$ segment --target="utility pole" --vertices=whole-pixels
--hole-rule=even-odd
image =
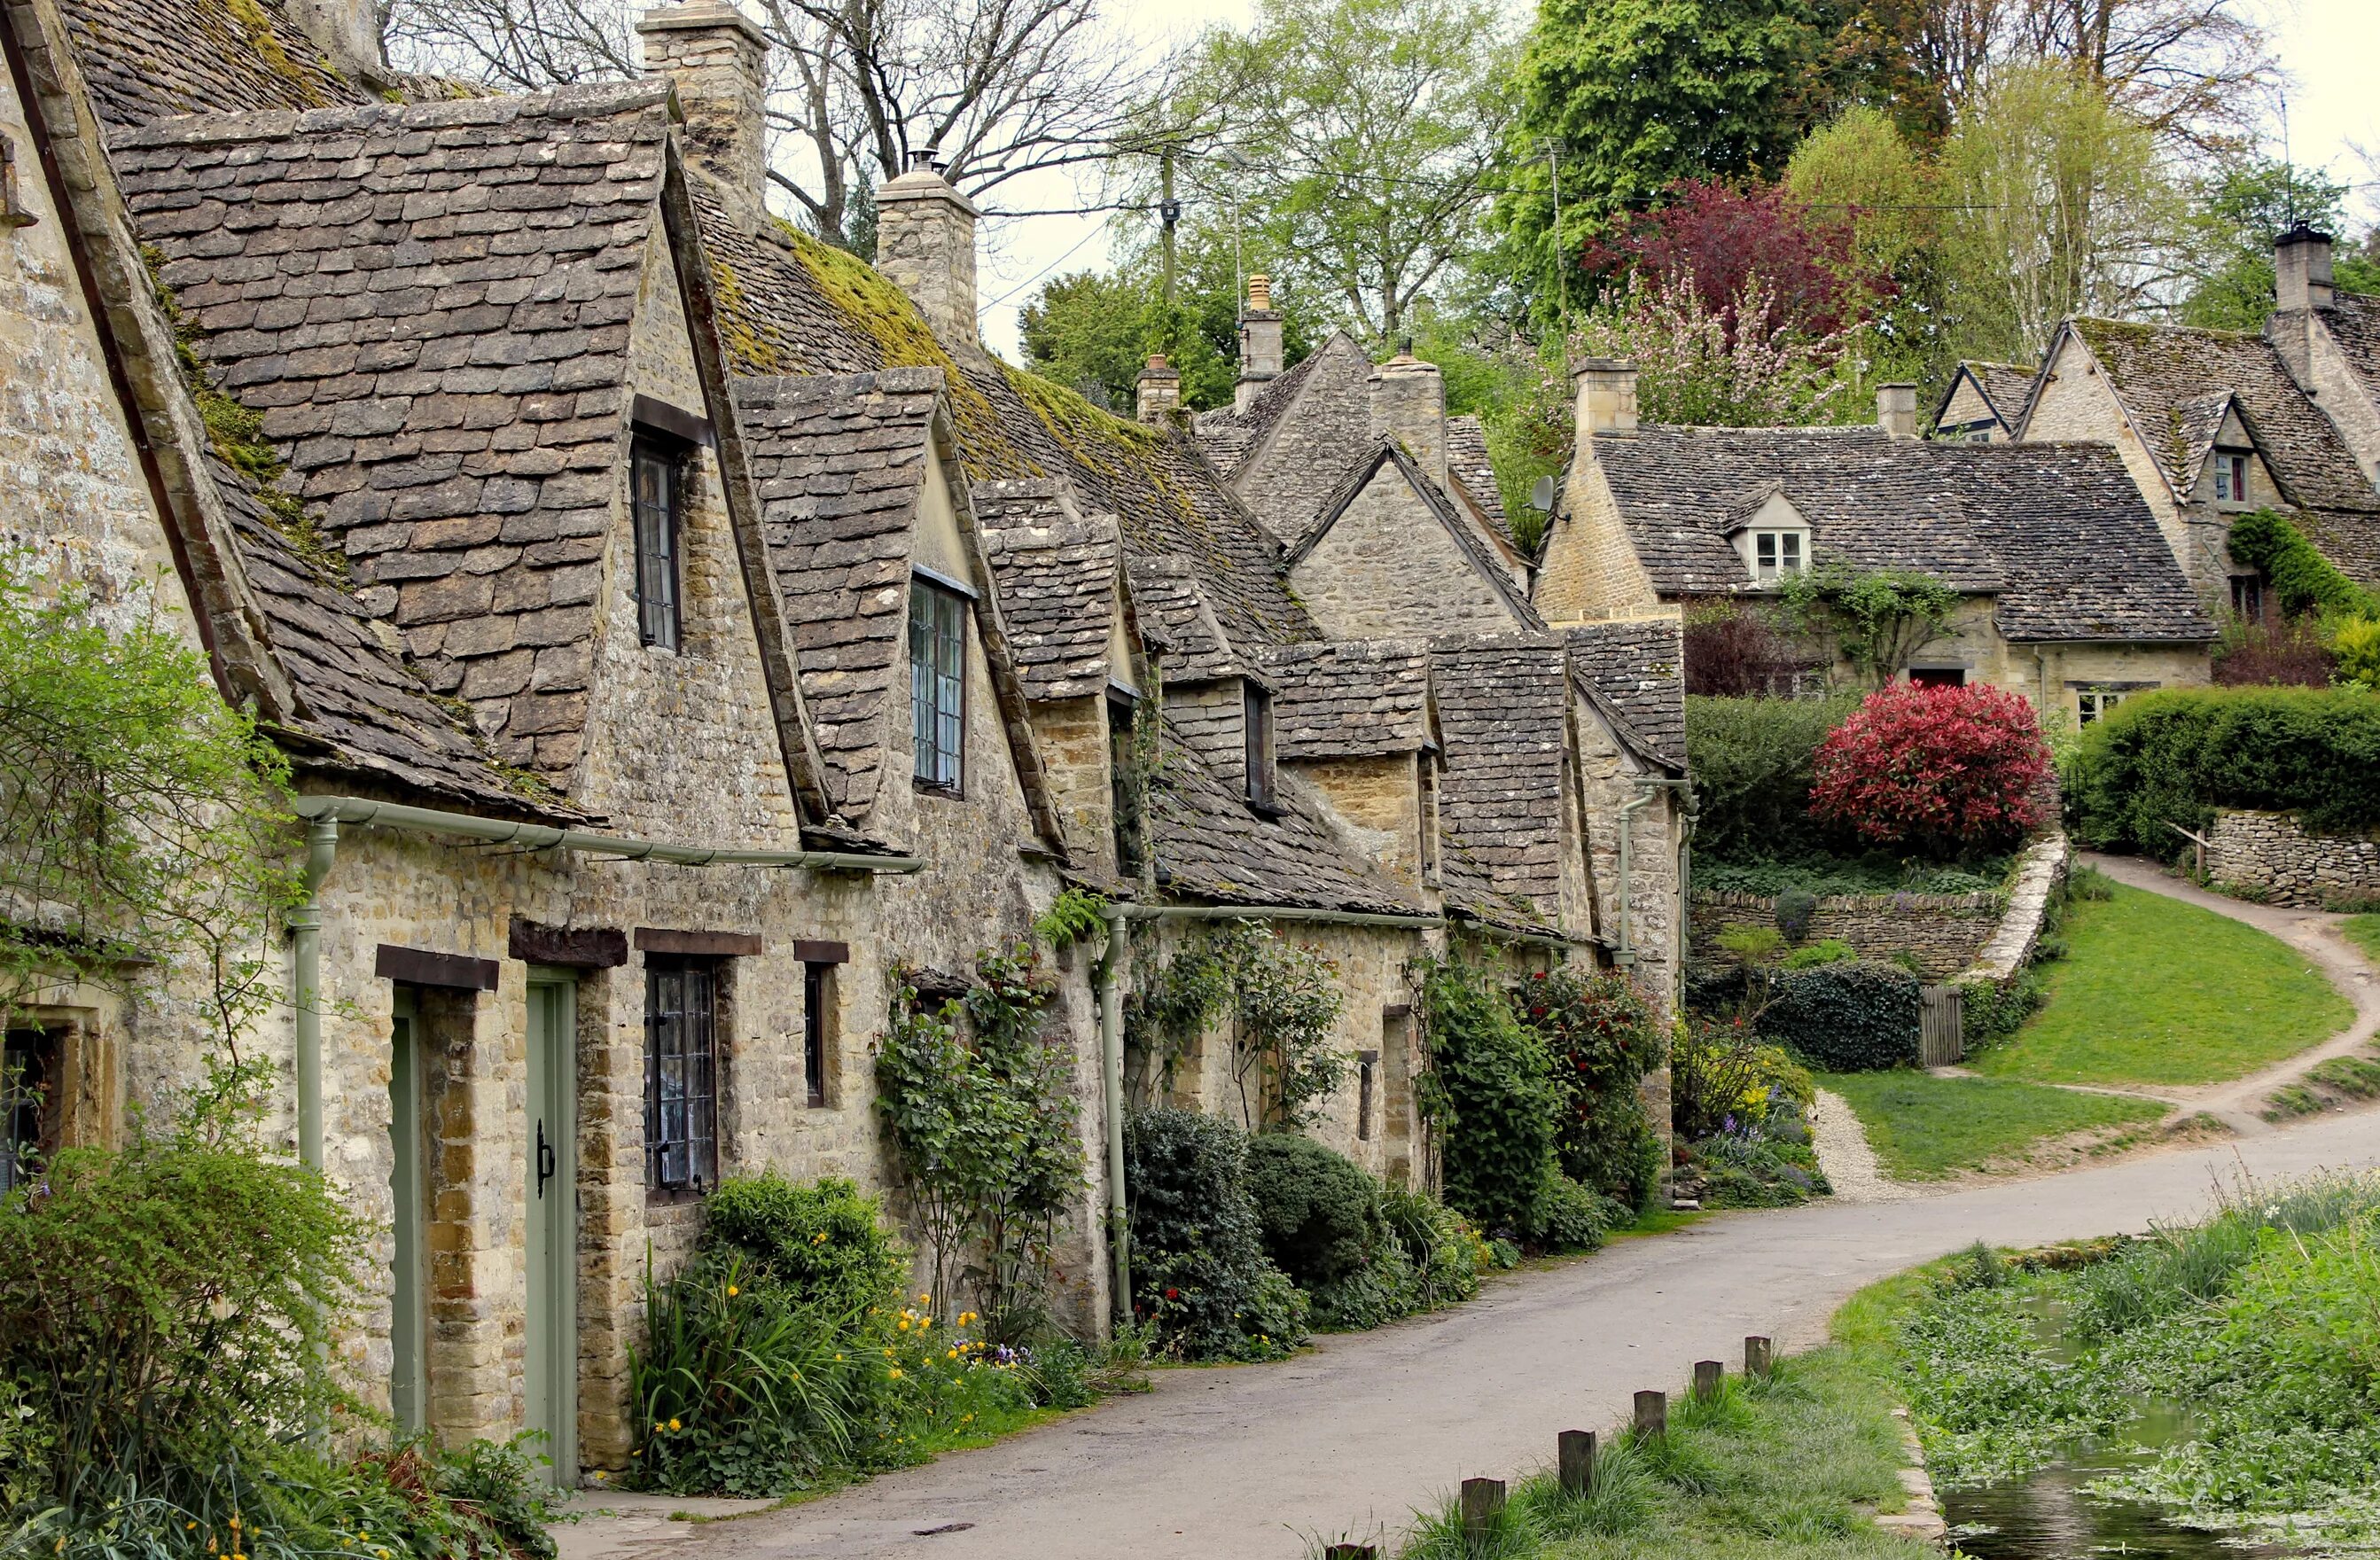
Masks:
[[[1176,302],[1176,230],[1181,212],[1181,205],[1175,195],[1175,143],[1168,139],[1160,153],[1160,207],[1163,257],[1163,297],[1166,308],[1171,312]]]

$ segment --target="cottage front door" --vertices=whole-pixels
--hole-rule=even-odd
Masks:
[[[577,1483],[577,1347],[576,984],[565,975],[534,973],[528,986],[529,1022],[528,1054],[528,1156],[527,1181],[528,1228],[526,1361],[526,1429],[543,1433],[553,1482],[567,1487]]]
[[[415,992],[401,985],[395,989],[389,1092],[393,1204],[392,1416],[400,1434],[422,1431],[429,1420],[426,1322],[428,1287],[425,1263],[424,1084]]]

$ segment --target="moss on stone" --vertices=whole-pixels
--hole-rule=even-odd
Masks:
[[[243,33],[245,42],[273,73],[293,83],[310,103],[323,107],[331,102],[322,91],[315,79],[294,60],[273,29],[269,17],[256,0],[224,0],[224,9]],[[334,76],[338,74],[327,59],[317,58],[308,61],[319,71]]]

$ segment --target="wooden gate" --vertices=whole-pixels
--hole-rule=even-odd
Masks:
[[[1953,1065],[1962,1059],[1962,990],[1953,985],[1931,985],[1921,986],[1920,1062],[1927,1068]]]

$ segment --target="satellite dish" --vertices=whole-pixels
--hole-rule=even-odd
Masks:
[[[1555,484],[1552,476],[1539,477],[1533,489],[1530,499],[1531,507],[1540,512],[1550,513],[1555,503]]]

